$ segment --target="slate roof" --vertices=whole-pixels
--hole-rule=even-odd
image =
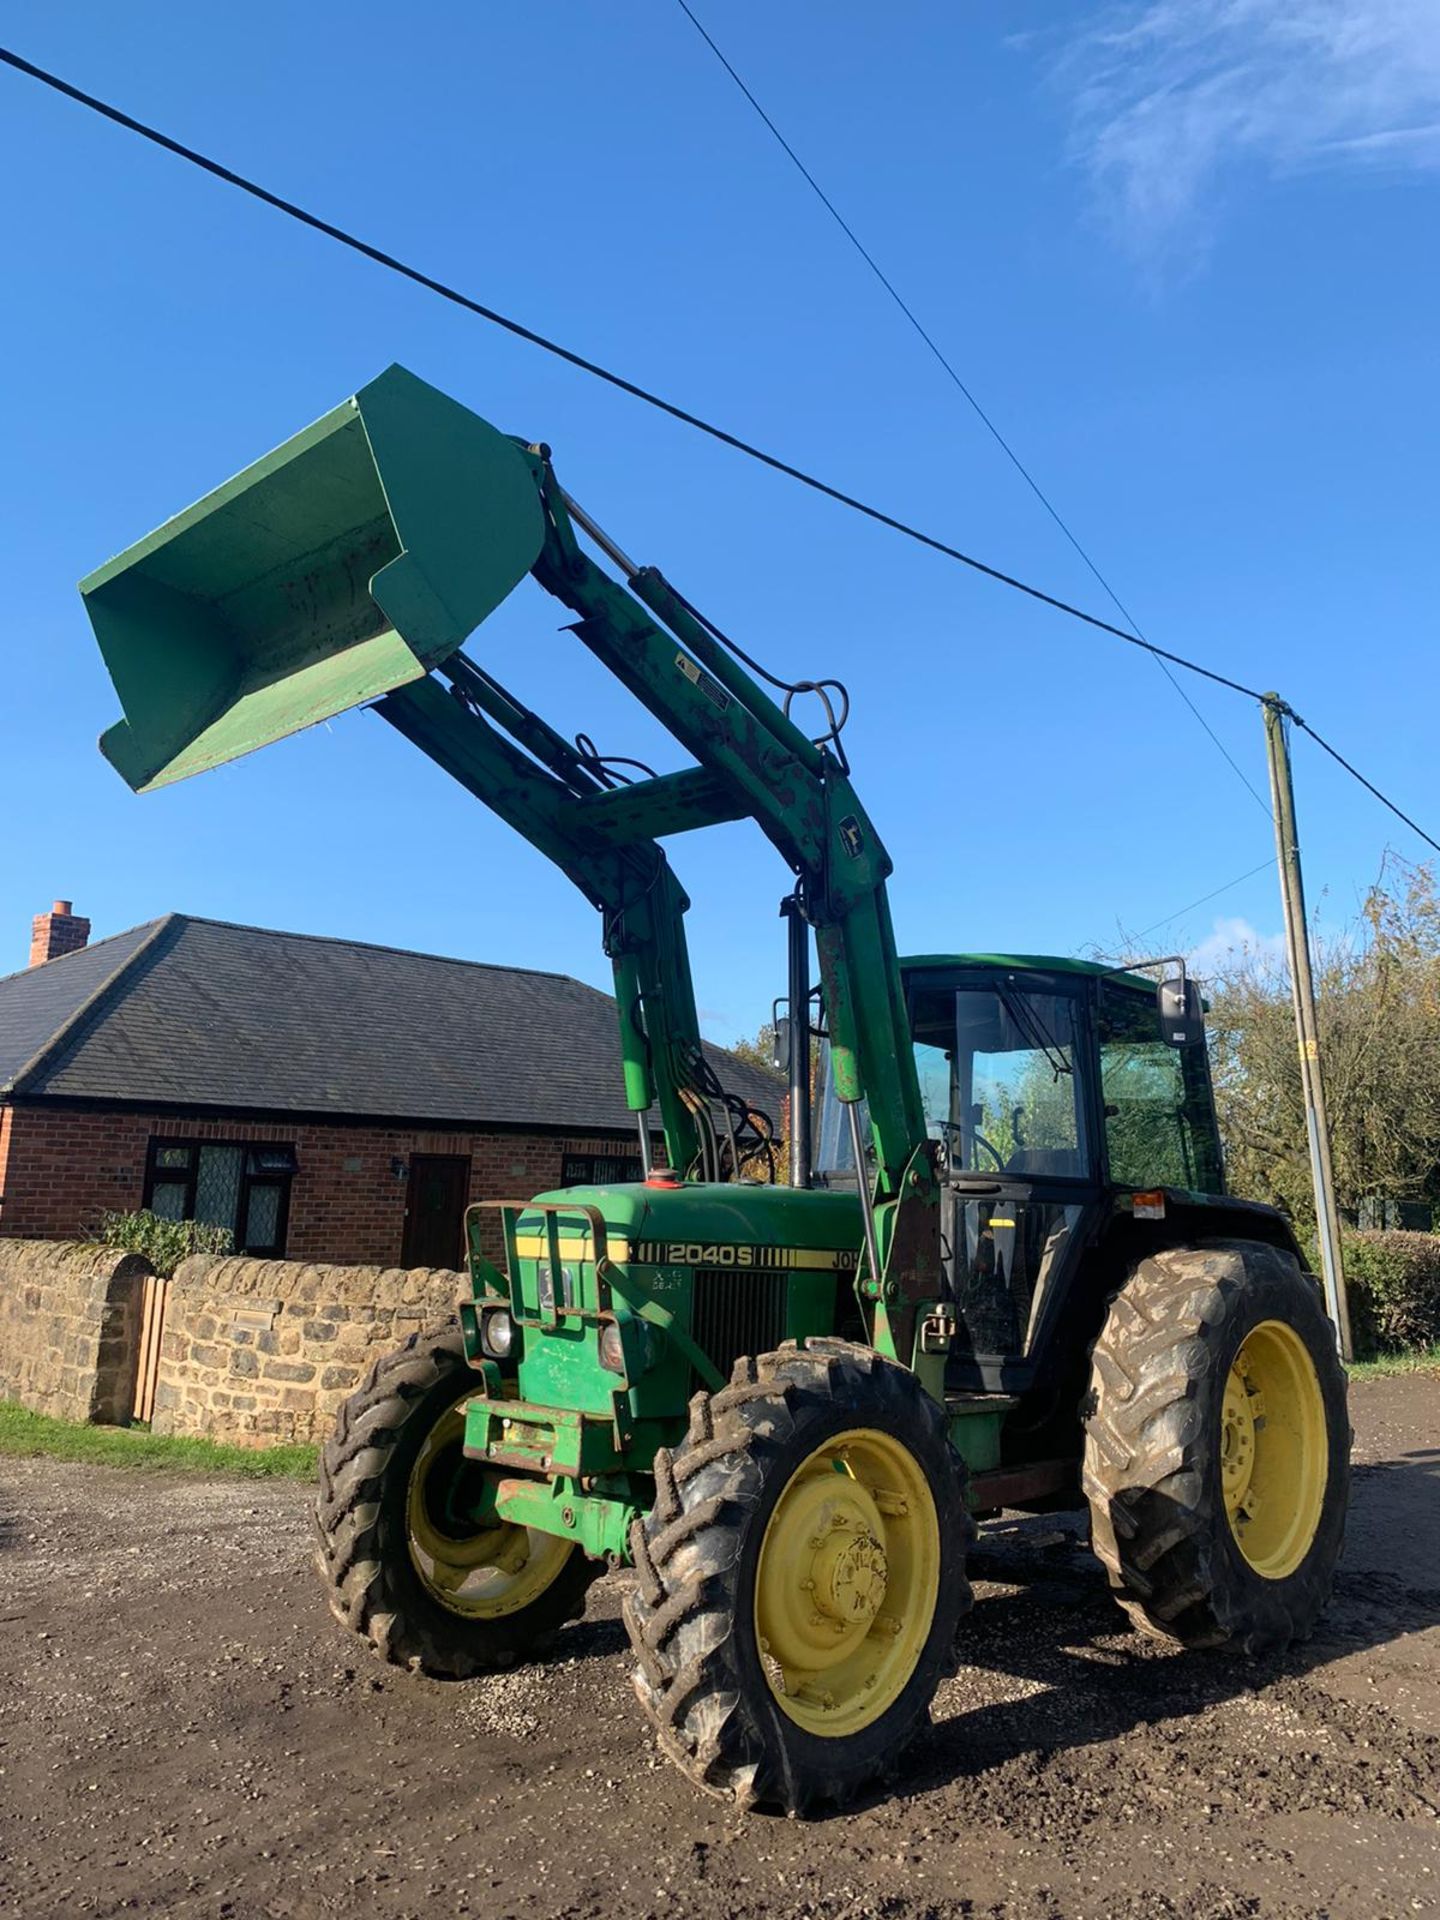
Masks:
[[[153,938],[164,923],[155,920],[50,962],[0,980],[0,1093],[9,1089],[16,1080],[97,995],[102,993],[148,940]]]
[[[624,1105],[614,1002],[610,997],[568,976],[476,963],[336,939],[287,933],[173,914],[0,981],[0,1097],[47,1098],[471,1125],[498,1125],[629,1132],[635,1122]],[[782,1083],[719,1049],[706,1049],[723,1083],[780,1120]]]

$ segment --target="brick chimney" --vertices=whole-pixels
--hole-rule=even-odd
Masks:
[[[72,901],[56,899],[51,910],[33,917],[29,963],[31,967],[86,947],[91,931],[89,919],[72,914]]]

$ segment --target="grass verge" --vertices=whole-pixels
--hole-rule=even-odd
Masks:
[[[199,1437],[156,1435],[143,1426],[121,1427],[86,1425],[45,1415],[0,1400],[0,1455],[43,1456],[61,1460],[171,1472],[222,1474],[254,1478],[311,1478],[316,1470],[317,1449],[311,1446],[285,1445],[255,1449],[223,1444]]]
[[[1420,1372],[1440,1372],[1440,1343],[1424,1348],[1383,1355],[1371,1359],[1351,1362],[1347,1368],[1351,1379],[1364,1380]]]

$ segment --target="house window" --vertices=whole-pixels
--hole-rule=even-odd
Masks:
[[[589,1154],[565,1154],[562,1158],[561,1185],[565,1187],[583,1185],[606,1185],[640,1181],[645,1177],[639,1154],[621,1151],[611,1155]]]
[[[291,1180],[296,1169],[295,1149],[290,1144],[254,1145],[151,1140],[144,1205],[164,1219],[196,1221],[229,1228],[237,1251],[278,1257],[284,1254]]]

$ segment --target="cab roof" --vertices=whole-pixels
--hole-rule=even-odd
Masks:
[[[963,967],[1011,971],[1052,972],[1107,978],[1154,993],[1154,979],[1103,963],[1068,956],[980,953],[904,955],[899,963],[903,972]]]

